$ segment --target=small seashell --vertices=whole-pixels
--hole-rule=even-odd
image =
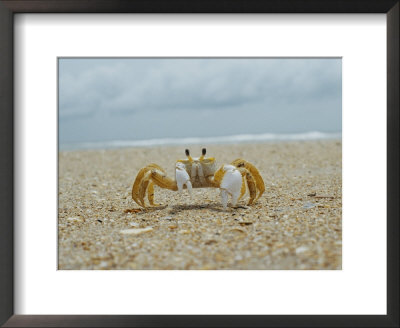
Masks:
[[[309,250],[309,248],[305,246],[301,246],[297,248],[296,249],[296,254],[300,254],[305,252]]]
[[[145,228],[129,229],[125,229],[120,231],[121,234],[136,235],[147,232],[151,231],[154,229],[151,227],[147,227]]]
[[[108,267],[108,262],[104,261],[102,261],[99,265],[102,269],[103,267],[103,269]]]
[[[308,202],[302,206],[304,207],[302,208],[308,209],[312,208],[318,205],[315,204],[310,202]]]

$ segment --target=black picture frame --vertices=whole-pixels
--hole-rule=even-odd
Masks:
[[[207,326],[290,327],[399,327],[399,152],[399,27],[399,0],[206,0],[56,0],[0,0],[0,185],[0,323],[6,327],[118,327],[165,326],[188,327]],[[13,86],[13,19],[15,13],[386,13],[387,19],[387,244],[387,315],[302,315],[286,316],[278,315],[234,316],[212,315],[214,316],[160,315],[145,316],[137,315],[15,315],[13,290],[14,282],[13,258],[14,178],[14,135]]]

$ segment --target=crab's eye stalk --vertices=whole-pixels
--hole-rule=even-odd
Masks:
[[[202,148],[202,154],[200,158],[200,161],[203,161],[204,159],[204,157],[206,153],[206,148]]]
[[[189,162],[193,162],[193,160],[191,156],[190,157],[190,153],[188,149],[185,149],[185,153],[188,158]]]

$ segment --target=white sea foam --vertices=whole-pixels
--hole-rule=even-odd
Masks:
[[[310,132],[291,134],[276,134],[272,133],[258,134],[246,134],[225,136],[207,137],[174,138],[164,138],[140,140],[121,140],[98,142],[68,143],[64,144],[60,144],[60,150],[98,149],[120,148],[135,147],[170,146],[175,145],[189,145],[200,144],[204,145],[213,144],[251,143],[265,142],[288,141],[324,140],[325,139],[341,139],[341,132],[327,133],[314,131]]]

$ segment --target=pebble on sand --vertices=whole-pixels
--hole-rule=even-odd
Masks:
[[[69,221],[72,222],[83,222],[83,219],[78,217],[70,217],[66,219]]]
[[[305,252],[309,250],[309,248],[305,246],[301,246],[297,248],[296,249],[296,254],[300,254]]]

